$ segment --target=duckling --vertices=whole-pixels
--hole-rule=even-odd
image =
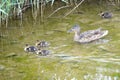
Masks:
[[[37,50],[36,54],[40,54],[42,56],[46,56],[50,54],[50,51],[48,50],[44,50],[38,49],[38,52]]]
[[[103,12],[101,11],[99,15],[103,18],[109,19],[107,18],[112,18],[112,16],[113,16],[111,12],[105,11],[107,12]]]
[[[37,40],[36,44],[37,48],[49,47],[47,46],[51,45],[46,41],[42,40],[44,41]]]
[[[81,43],[87,43],[101,38],[107,35],[108,34],[108,30],[103,30],[100,28],[93,30],[89,30],[82,33],[80,33],[80,26],[76,24],[77,25],[75,25],[69,30],[68,31],[68,32],[72,32],[72,30],[75,34],[74,37],[74,41]]]
[[[35,46],[31,46],[27,44],[26,45],[24,49],[24,51],[29,52],[36,52],[38,50]]]

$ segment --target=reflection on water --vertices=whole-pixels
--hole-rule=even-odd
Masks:
[[[59,53],[61,54],[52,54],[52,58],[54,59],[58,58],[56,59],[60,59],[59,63],[57,63],[57,67],[58,65],[59,67],[60,68],[56,67],[58,69],[62,68],[64,69],[65,67],[65,70],[63,70],[62,74],[59,74],[60,71],[58,70],[59,71],[52,74],[54,75],[50,75],[53,77],[50,79],[55,80],[118,80],[120,79],[118,74],[120,74],[120,71],[119,64],[116,64],[116,62],[120,62],[120,60],[117,56],[117,58],[110,58],[103,56],[104,57],[92,56],[85,56],[87,57],[79,56],[73,56],[69,54],[61,53],[63,54]],[[43,71],[42,69],[42,74],[47,74]],[[115,66],[115,68],[111,66],[111,65]],[[65,76],[60,76],[63,74]],[[62,65],[66,65],[67,66],[62,66]],[[84,66],[84,67],[81,66],[85,65]],[[97,65],[94,65],[95,64]],[[80,77],[81,76],[83,77]]]
[[[52,56],[57,57],[64,60],[77,60],[75,61],[81,60],[79,61],[86,60],[93,61],[105,63],[117,64],[120,65],[120,58],[116,57],[118,58],[109,58],[106,56],[96,57],[98,56],[94,57],[96,56],[89,56],[85,57],[81,56],[74,56],[70,55],[63,53],[65,54],[55,54]]]
[[[113,69],[101,67],[96,67],[96,70],[99,72],[111,72],[120,73],[120,70],[118,69]]]
[[[109,42],[111,40],[103,39],[99,39],[95,41],[92,43],[99,44],[104,44]]]
[[[90,74],[84,75],[84,80],[119,80],[117,76],[114,76],[114,77],[107,75],[109,76],[98,73],[95,73],[97,74],[91,75]]]
[[[52,49],[57,49],[62,48],[68,45],[62,45],[57,47],[52,47]]]
[[[105,74],[106,73],[115,73],[120,74],[120,70],[118,67],[118,69],[103,67],[98,67],[92,66],[94,67],[91,66],[87,66],[92,68],[89,69],[96,69],[97,72],[94,74],[88,73],[82,77],[84,77],[84,80],[119,80],[119,77],[117,76],[113,76]],[[120,62],[120,59],[114,58],[106,58],[108,59],[94,57],[90,56],[88,57],[84,57],[76,56],[78,57],[69,55],[61,54],[56,55],[54,56],[57,57],[63,60],[60,62],[65,62],[66,63],[71,61],[71,62],[75,61],[79,63],[89,62],[90,64],[90,60],[96,61],[102,63],[100,62],[104,63],[107,63],[116,64],[116,60],[118,62]],[[78,80],[80,79],[74,77],[69,80]],[[57,80],[61,80],[60,77],[58,78],[55,79]],[[66,80],[68,79],[63,79]],[[66,60],[68,61],[65,61]]]

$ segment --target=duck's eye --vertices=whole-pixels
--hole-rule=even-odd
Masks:
[[[71,28],[73,31],[74,28],[75,27]]]
[[[75,26],[71,29],[76,29],[76,26]]]
[[[29,48],[26,48],[26,50],[29,50]]]

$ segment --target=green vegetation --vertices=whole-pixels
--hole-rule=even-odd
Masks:
[[[0,3],[0,23],[4,21],[7,23],[8,23],[8,19],[12,17],[19,18],[17,17],[22,18],[23,15],[22,15],[24,11],[27,11],[25,10],[31,7],[32,9],[33,14],[37,13],[35,12],[39,10],[37,9],[41,9],[41,15],[43,12],[43,6],[50,2],[51,2],[51,6],[52,4],[53,6],[54,0],[1,0]],[[61,0],[66,3],[67,3],[67,0]],[[34,16],[36,16],[35,14]]]
[[[65,11],[64,15],[65,13],[64,17],[71,13],[72,12],[79,6],[83,3],[81,2],[90,3],[96,3],[102,6],[104,4],[102,3],[107,3],[107,5],[109,5],[113,6],[117,9],[119,10],[120,8],[120,1],[118,0],[105,0],[107,1],[99,0],[79,0],[81,1],[77,0],[1,0],[0,3],[0,24],[5,22],[6,23],[6,27],[7,26],[9,19],[13,18],[16,19],[22,19],[23,15],[23,11],[24,12],[29,8],[31,8],[33,18],[36,19],[40,12],[41,18],[42,20],[45,15],[45,13],[44,12],[46,7],[48,9],[47,5],[49,5],[49,7],[54,7],[56,10],[53,9],[52,11],[52,8],[50,12],[53,11],[52,15],[51,13],[46,14],[50,16],[47,17],[50,17],[58,11],[62,9],[67,8],[72,6],[73,8],[73,10],[72,10],[67,13]],[[54,6],[56,2],[58,2],[57,5],[58,6],[64,3],[65,4],[59,7]]]

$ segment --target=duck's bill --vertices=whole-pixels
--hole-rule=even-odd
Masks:
[[[69,33],[73,31],[71,29],[66,32]]]

